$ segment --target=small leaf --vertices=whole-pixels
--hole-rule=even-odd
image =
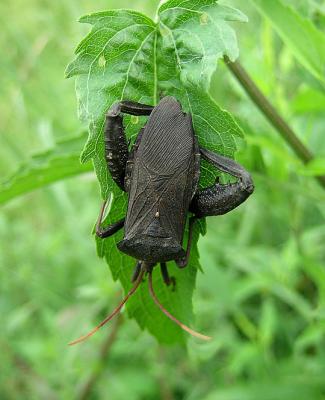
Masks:
[[[259,12],[264,16],[269,19],[275,29],[287,46],[291,49],[292,53],[303,66],[312,74],[325,84],[325,35],[314,26],[310,20],[303,18],[295,11],[290,7],[285,6],[280,0],[265,1],[263,0],[251,0]]]
[[[81,135],[73,137],[60,142],[53,148],[45,152],[34,155],[29,161],[25,163],[8,179],[0,184],[0,205],[16,197],[52,183],[66,178],[84,173],[92,170],[92,164],[88,164],[80,165],[80,152],[86,135]]]

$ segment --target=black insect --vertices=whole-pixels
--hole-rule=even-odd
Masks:
[[[114,312],[89,334],[73,342],[75,344],[89,337],[115,315],[139,286],[145,273],[149,274],[149,290],[154,300],[166,315],[190,333],[205,339],[209,338],[193,331],[179,322],[165,310],[156,297],[152,285],[152,268],[159,263],[163,279],[167,286],[173,282],[168,273],[166,262],[173,259],[180,268],[185,267],[189,261],[194,223],[198,218],[224,214],[232,210],[246,200],[255,188],[250,175],[241,165],[230,159],[200,147],[193,128],[191,115],[183,112],[180,104],[174,97],[164,97],[156,107],[128,101],[124,101],[114,104],[106,114],[105,139],[105,156],[109,172],[117,185],[128,194],[128,206],[126,218],[106,227],[101,227],[105,206],[104,202],[97,224],[96,233],[101,239],[111,236],[124,227],[124,239],[117,244],[120,251],[139,260],[136,265],[132,279],[134,286]],[[202,190],[198,190],[201,157],[219,170],[237,178],[237,183],[220,184],[218,180],[214,185]],[[123,113],[138,116],[149,116],[148,122],[141,130],[130,152],[123,126]],[[189,221],[189,232],[186,252],[182,247],[184,232],[189,213],[193,214]]]

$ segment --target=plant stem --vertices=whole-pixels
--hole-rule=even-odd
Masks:
[[[100,376],[103,371],[103,368],[101,368],[104,364],[115,341],[117,337],[118,332],[122,322],[122,315],[119,313],[115,320],[115,323],[112,328],[102,346],[99,352],[97,363],[98,363],[97,367],[93,373],[90,376],[83,386],[78,396],[77,395],[77,400],[84,400],[89,399],[91,395],[94,388]]]
[[[174,396],[173,391],[169,384],[170,381],[169,376],[165,376],[165,374],[161,373],[158,377],[158,382],[160,390],[160,396],[161,400],[174,400]],[[157,357],[158,365],[165,365],[167,364],[165,355],[165,351],[163,347],[159,345]]]
[[[300,159],[306,164],[313,160],[314,156],[309,149],[305,146],[292,129],[281,116],[260,90],[247,72],[238,61],[232,63],[226,55],[224,61],[230,70],[237,79],[249,96],[266,117],[291,147]],[[325,176],[317,176],[316,178],[323,188],[325,189]]]

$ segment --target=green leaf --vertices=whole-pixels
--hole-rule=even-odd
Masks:
[[[286,6],[279,0],[266,1],[262,0],[251,0],[259,12],[264,16],[269,19],[273,26],[284,42],[291,50],[293,54],[302,65],[312,74],[325,84],[325,35],[314,26],[310,20],[303,18],[294,10],[290,7]]]
[[[92,30],[76,49],[77,58],[67,67],[67,77],[77,76],[76,87],[80,117],[89,122],[89,138],[82,155],[83,162],[92,158],[100,184],[103,198],[110,198],[110,210],[105,224],[122,218],[126,213],[127,197],[115,184],[108,173],[104,157],[103,133],[104,117],[107,110],[114,102],[124,99],[155,105],[164,95],[173,95],[180,101],[184,109],[192,114],[194,127],[201,145],[233,158],[236,147],[236,138],[242,137],[242,132],[230,115],[219,108],[207,93],[212,74],[217,66],[217,60],[226,54],[233,60],[237,57],[238,52],[235,34],[226,21],[231,20],[244,21],[245,17],[239,11],[218,5],[215,1],[172,1],[165,2],[159,9],[157,23],[137,12],[126,10],[108,11],[85,16],[79,21],[92,24]],[[163,285],[158,269],[154,271],[154,285],[161,302],[180,320],[188,324],[192,319],[192,296],[195,284],[196,270],[200,268],[196,244],[200,233],[204,232],[204,222],[197,224],[189,267],[180,271],[174,263],[169,263],[170,274],[176,277],[177,284],[175,292]],[[144,283],[127,305],[130,316],[135,317],[141,327],[147,329],[163,343],[184,342],[187,336],[158,310],[149,296],[147,287]],[[112,238],[105,240],[97,239],[98,254],[106,259],[115,280],[120,280],[125,290],[130,288],[130,278],[136,261],[119,252],[116,245],[124,233],[120,232]],[[133,141],[147,119],[125,116],[124,123],[127,136]],[[217,172],[202,162],[200,185],[205,186],[214,182]]]
[[[301,90],[293,100],[292,103],[293,110],[297,113],[303,114],[318,113],[324,113],[325,109],[325,94],[319,91],[308,88],[303,88],[305,89]]]
[[[160,22],[160,31],[164,48],[173,52],[178,49],[175,54],[179,70],[181,82],[186,85],[191,84],[202,87],[206,92],[210,86],[211,77],[216,68],[216,62],[226,54],[233,62],[238,56],[238,49],[235,31],[229,26],[228,21],[234,21],[247,22],[247,17],[237,10],[216,4],[216,0],[187,1],[171,0],[161,6],[159,10]]]
[[[325,156],[323,157],[315,158],[307,164],[301,167],[300,172],[302,174],[308,176],[321,176],[325,174]]]
[[[85,135],[73,137],[57,143],[55,147],[47,151],[35,155],[27,162],[21,165],[19,169],[9,178],[0,184],[0,204],[5,203],[14,198],[54,182],[83,173],[91,171],[92,167],[90,163],[86,164],[80,164],[80,153],[85,139]]]

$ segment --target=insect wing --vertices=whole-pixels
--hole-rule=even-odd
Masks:
[[[194,177],[194,134],[190,115],[183,113],[179,104],[172,98],[166,96],[153,111],[145,128],[138,148],[134,156],[134,165],[132,173],[129,196],[129,203],[125,231],[126,236],[132,237],[138,234],[145,234],[160,237],[173,237],[181,243],[183,235],[184,226],[192,192],[192,184]]]

